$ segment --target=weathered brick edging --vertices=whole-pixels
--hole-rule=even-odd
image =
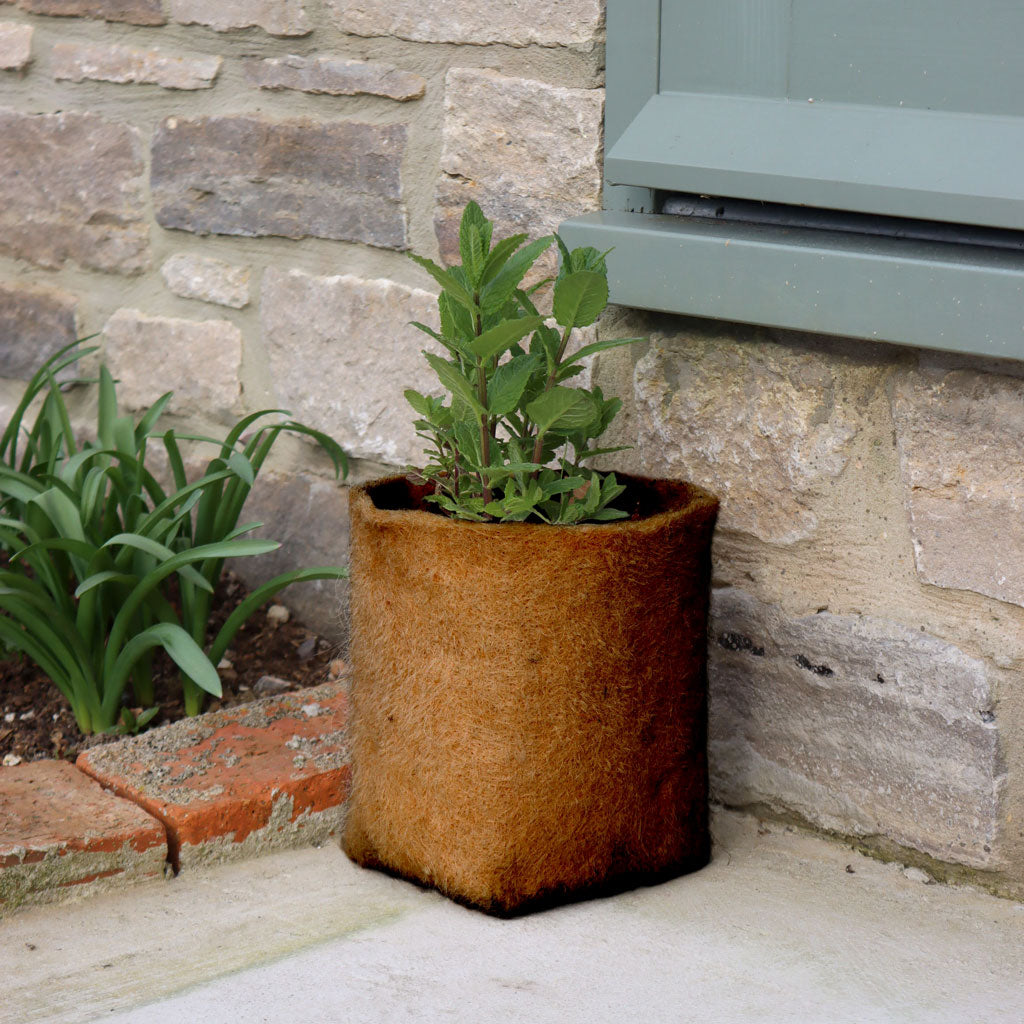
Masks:
[[[49,760],[0,771],[0,913],[22,904],[52,901],[67,895],[69,887],[107,888],[160,874],[168,861],[175,870],[213,861],[254,856],[263,851],[322,842],[340,830],[350,782],[346,737],[347,682],[342,680],[190,719],[82,753],[76,766]]]

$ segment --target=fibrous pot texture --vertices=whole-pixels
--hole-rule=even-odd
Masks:
[[[508,914],[598,890],[619,889],[694,869],[708,861],[705,657],[711,535],[717,510],[716,498],[687,483],[626,478],[633,519],[596,525],[480,524],[449,520],[422,505],[423,491],[399,476],[351,490],[353,788],[343,844],[351,859],[434,887],[452,898],[494,913]]]

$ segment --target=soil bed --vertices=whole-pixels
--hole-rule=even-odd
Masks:
[[[338,646],[323,639],[293,618],[279,624],[268,617],[266,607],[257,611],[238,632],[227,655],[232,667],[219,670],[225,696],[219,700],[210,699],[203,710],[213,710],[245,703],[274,692],[283,692],[283,688],[257,694],[255,687],[264,675],[287,681],[292,689],[304,689],[337,677],[345,669]],[[69,704],[46,675],[28,660],[18,657],[0,663],[0,759],[12,755],[28,761],[50,758],[74,759],[81,750],[121,738],[114,733],[86,737],[79,731]],[[150,726],[166,724],[185,717],[176,666],[160,651],[154,661],[154,684],[160,711]],[[218,588],[209,635],[210,640],[248,591],[238,578],[228,572]],[[130,686],[125,695],[128,706],[133,706]],[[277,599],[287,607],[287,590]]]

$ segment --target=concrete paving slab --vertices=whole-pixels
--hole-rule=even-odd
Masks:
[[[132,1024],[166,1024],[197,1020],[212,1024],[445,1021],[466,1022],[719,1024],[1019,1024],[1024,1018],[1024,906],[965,888],[928,884],[829,842],[774,826],[766,832],[751,818],[721,813],[715,817],[716,857],[707,869],[663,885],[509,921],[491,919],[384,876],[353,867],[335,848],[285,853],[185,875],[162,887],[144,886],[75,906],[30,910],[5,925],[0,960],[9,985],[0,1007],[0,1021]]]

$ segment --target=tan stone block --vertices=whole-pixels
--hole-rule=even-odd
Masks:
[[[236,266],[217,259],[185,253],[171,255],[162,267],[162,274],[167,285],[175,294],[187,298],[200,300],[234,308],[244,308],[250,301],[250,268],[246,266]]]
[[[998,867],[997,841],[1005,781],[993,685],[983,662],[916,628],[863,616],[838,616],[826,612],[794,618],[738,589],[714,590],[709,646],[710,710],[709,739],[713,794],[729,806],[768,805],[781,812],[794,812],[817,826],[854,836],[879,835],[942,860],[980,867]]]
[[[136,25],[154,26],[166,24],[161,5],[161,0],[16,0],[22,9],[31,13],[58,16],[76,16],[98,18],[113,22],[125,22]]]
[[[76,339],[76,297],[63,291],[14,284],[0,283],[0,377],[28,380],[50,356]]]
[[[72,261],[84,267],[128,274],[138,273],[149,265],[148,230],[142,181],[144,166],[138,130],[91,113],[65,113],[32,116],[0,108],[0,252],[53,269]]]
[[[436,296],[386,280],[368,280],[349,275],[319,278],[296,270],[286,272],[271,268],[263,276],[260,312],[263,336],[279,403],[299,419],[331,434],[350,455],[398,464],[422,462],[422,442],[414,435],[413,416],[403,394],[409,388],[437,393],[437,381],[421,353],[424,348],[438,352],[437,343],[408,324],[417,320],[437,327]]]
[[[267,90],[296,90],[314,94],[347,95],[369,94],[404,101],[421,98],[425,94],[426,82],[422,76],[388,64],[323,57],[305,57],[292,55],[282,58],[251,58],[246,61],[245,68],[247,77],[252,84]]]
[[[137,310],[121,309],[111,316],[104,328],[105,357],[112,373],[119,381],[118,398],[126,408],[137,410],[148,408],[166,391],[175,392],[170,407],[173,412],[223,416],[235,411],[241,395],[240,374],[242,351],[242,334],[235,325],[223,320],[197,321],[149,316]]]
[[[31,60],[31,43],[34,30],[32,26],[18,23],[0,22],[0,70],[20,70],[25,68]]]
[[[466,202],[475,199],[488,217],[496,222],[496,236],[524,231],[532,238],[554,231],[565,217],[601,208],[603,90],[569,89],[534,80],[504,76],[490,70],[452,69],[446,77],[445,116],[435,227],[443,259],[458,263],[458,224]],[[538,264],[538,276],[547,276],[557,265],[554,250]]]
[[[456,43],[561,46],[590,50],[603,32],[604,4],[599,0],[561,0],[557,4],[546,0],[527,0],[513,5],[503,0],[478,0],[472,3],[452,3],[441,0],[329,0],[329,4],[342,31],[363,36],[392,36],[422,42],[447,42]]]
[[[301,36],[310,33],[312,27],[306,15],[303,0],[219,0],[215,4],[205,0],[167,0],[167,11],[174,21],[184,24],[198,24],[223,32],[257,26],[270,34],[280,36]]]
[[[720,527],[749,533],[765,541],[788,544],[814,535],[818,522],[809,500],[817,489],[843,472],[856,429],[855,418],[837,394],[834,360],[811,349],[794,349],[766,340],[739,341],[733,337],[693,333],[677,339],[654,337],[647,353],[637,363],[634,374],[638,440],[635,456],[645,472],[692,480],[721,498]]]
[[[405,126],[353,122],[271,121],[260,117],[167,118],[157,130],[152,147],[151,185],[157,221],[164,227],[196,232],[248,236],[275,235],[298,239],[309,236],[362,242],[387,248],[404,248],[407,236],[400,172],[406,137]]]
[[[56,43],[52,50],[53,72],[55,79],[78,82],[90,80],[118,83],[155,84],[169,89],[188,90],[210,88],[219,71],[222,61],[220,57],[185,58],[166,55],[157,51],[107,44],[75,43]]]
[[[1024,520],[1021,515],[1021,497],[1024,493],[1024,379],[962,365],[954,359],[924,356],[919,369],[898,377],[893,393],[892,409],[918,575],[937,586],[968,590],[1024,606]]]

